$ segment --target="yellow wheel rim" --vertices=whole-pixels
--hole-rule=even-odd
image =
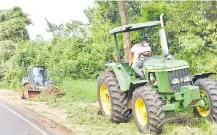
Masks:
[[[111,113],[111,103],[109,94],[107,88],[103,83],[100,87],[100,99],[102,106],[102,108],[106,115],[110,115]]]
[[[138,122],[143,126],[145,126],[147,122],[147,113],[145,105],[142,99],[141,98],[137,98],[135,102],[135,111]]]
[[[210,111],[209,108],[209,102],[210,104],[207,94],[202,90],[200,90],[200,92],[201,98],[205,101],[206,107],[196,107],[197,110],[199,114],[203,117],[207,117],[208,116]]]

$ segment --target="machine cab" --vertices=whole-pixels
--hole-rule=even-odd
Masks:
[[[31,82],[33,82],[32,84],[38,85],[40,86],[44,85],[46,80],[47,80],[47,71],[46,67],[40,66],[35,66],[31,68],[28,73],[28,76]]]

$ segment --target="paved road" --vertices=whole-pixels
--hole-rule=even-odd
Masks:
[[[44,131],[42,126],[39,125],[32,120],[26,117],[23,113],[16,110],[4,104],[0,101],[0,135],[50,135],[45,131]]]

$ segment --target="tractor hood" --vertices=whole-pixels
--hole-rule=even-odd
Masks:
[[[153,60],[148,60],[144,63],[144,67],[146,71],[169,71],[181,69],[185,68],[189,68],[189,64],[186,61],[182,60],[169,60],[155,59],[151,59]]]

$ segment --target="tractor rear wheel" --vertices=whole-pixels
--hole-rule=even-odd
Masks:
[[[195,82],[194,85],[198,86],[200,90],[200,97],[204,100],[205,104],[205,106],[203,107],[197,107],[193,108],[194,113],[196,117],[201,117],[208,118],[208,119],[216,122],[217,120],[217,81],[213,79],[209,78],[202,78],[204,79],[200,79]]]
[[[160,97],[157,92],[150,87],[148,86],[142,86],[137,88],[136,88],[134,92],[133,91],[132,105],[132,109],[135,122],[138,128],[141,133],[145,132],[145,131],[159,134],[160,133],[162,132],[164,120],[164,114],[162,104]]]
[[[97,91],[98,95],[100,109],[103,115],[107,117],[108,117],[111,122],[116,123],[127,122],[129,119],[129,111],[127,107],[127,96],[125,93],[121,93],[121,91],[117,80],[114,73],[111,71],[105,71],[100,77],[98,81],[97,87]]]
[[[21,99],[28,99],[28,88],[31,87],[31,84],[26,84],[22,87],[21,94]]]

